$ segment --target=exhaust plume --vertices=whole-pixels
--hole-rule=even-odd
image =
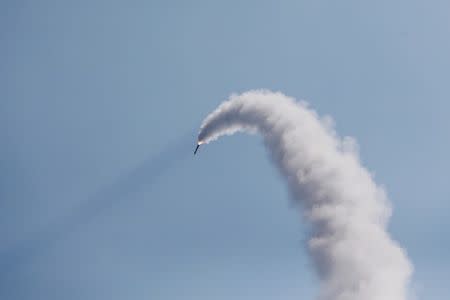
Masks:
[[[203,121],[198,138],[199,144],[208,143],[224,135],[230,135],[240,131],[262,134],[265,144],[277,168],[286,180],[293,200],[301,206],[304,217],[311,225],[312,231],[307,243],[307,247],[321,282],[319,300],[406,300],[409,281],[412,273],[412,266],[407,257],[405,252],[388,234],[386,228],[391,212],[391,208],[383,188],[377,185],[370,174],[361,164],[359,160],[356,141],[350,137],[340,138],[334,130],[332,119],[328,117],[320,119],[315,111],[309,108],[306,102],[298,102],[280,93],[274,93],[267,91],[251,91],[238,95],[232,95],[229,100],[223,103]]]

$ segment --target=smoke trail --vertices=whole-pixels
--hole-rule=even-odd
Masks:
[[[398,244],[389,237],[386,227],[391,211],[388,200],[383,189],[375,184],[369,172],[360,164],[356,142],[350,138],[339,138],[335,132],[330,117],[320,120],[315,111],[311,110],[306,103],[298,103],[283,94],[266,91],[250,91],[240,95],[232,95],[230,99],[222,104],[204,120],[198,138],[199,144],[208,143],[223,135],[229,135],[239,131],[259,133],[263,136],[265,144],[281,174],[286,178],[290,192],[294,200],[302,206],[305,217],[312,225],[312,231],[307,246],[321,280],[320,299],[327,300],[406,300],[409,280],[412,272],[412,267],[405,254]]]

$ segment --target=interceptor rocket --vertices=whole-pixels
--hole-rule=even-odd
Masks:
[[[194,156],[196,154],[200,146],[200,144],[197,144],[197,145],[194,151]]]
[[[198,140],[197,145],[194,151],[194,156],[196,154],[201,144],[205,143],[204,142],[200,140]]]

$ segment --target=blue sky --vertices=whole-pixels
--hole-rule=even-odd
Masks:
[[[450,262],[448,169],[449,137],[450,17],[450,4],[445,1],[266,1],[55,1],[1,1],[0,6],[0,121],[1,153],[0,172],[0,296],[9,299],[312,299],[319,288],[303,245],[308,229],[290,203],[284,184],[270,164],[259,138],[240,135],[226,138],[200,149],[197,157],[192,156],[197,130],[203,117],[230,94],[257,88],[275,89],[308,102],[321,113],[334,116],[339,134],[355,136],[360,144],[362,161],[375,174],[376,181],[385,186],[395,209],[389,231],[405,247],[416,268],[413,286],[420,299],[445,299],[450,293],[448,282]]]

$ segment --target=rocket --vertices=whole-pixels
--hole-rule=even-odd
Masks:
[[[200,145],[204,143],[202,140],[198,140],[197,145],[194,151],[194,156],[196,154],[200,146]]]

